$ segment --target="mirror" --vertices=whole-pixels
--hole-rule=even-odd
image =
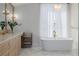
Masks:
[[[7,6],[8,11],[10,12],[8,16],[7,17],[7,21],[11,21],[10,20],[14,21],[14,6],[10,3],[8,3]]]
[[[5,21],[5,18],[3,14],[3,10],[4,8],[5,10],[4,3],[0,3],[0,22],[3,21]]]
[[[14,21],[14,6],[10,3],[0,3],[0,31],[2,28],[2,31],[6,33],[7,31],[8,33],[8,27],[7,29],[8,21],[12,21],[10,20]]]

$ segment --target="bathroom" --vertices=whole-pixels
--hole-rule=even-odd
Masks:
[[[78,20],[78,4],[59,4],[57,5],[61,5],[57,7],[61,10],[58,11],[62,10],[62,12],[61,17],[59,13],[58,16],[57,15],[55,16],[54,11],[53,13],[54,4],[40,4],[36,3],[38,4],[24,4],[20,6],[17,6],[16,8],[16,12],[19,16],[19,19],[17,19],[21,21],[18,21],[23,23],[21,27],[22,29],[20,30],[27,32],[32,32],[33,34],[33,45],[32,47],[35,53],[35,48],[36,50],[36,51],[40,51],[38,50],[42,49],[41,47],[43,46],[43,50],[45,46],[45,48],[47,48],[48,51],[52,49],[53,48],[59,49],[57,47],[61,47],[60,50],[62,47],[63,45],[63,49],[67,49],[67,48],[72,50],[72,45],[73,47],[74,48],[72,53],[70,55],[76,54],[77,56],[78,54],[78,44],[77,46],[78,42],[78,30],[77,26],[78,28],[78,22],[77,24]],[[57,20],[59,23],[58,18],[61,22],[62,21],[63,25],[62,33],[60,33],[61,29],[60,27],[58,28],[59,30],[57,34],[57,36],[62,34],[63,37],[59,36],[57,39],[51,38],[52,37],[55,35],[51,33],[53,32],[51,31],[52,32],[46,33],[50,30],[46,30],[48,29],[48,19],[51,20],[52,20],[51,17],[54,19],[55,19],[55,17],[58,17]],[[51,10],[53,14],[53,16],[51,16],[51,13],[50,14],[50,15],[46,13],[50,12],[51,12]],[[50,40],[49,41],[44,41],[47,42],[48,43],[41,43],[45,40]],[[41,54],[39,55],[41,55],[42,51],[41,53],[37,52],[36,53],[35,55]],[[48,42],[51,41],[52,39],[53,40],[53,44],[52,42]],[[47,45],[46,46],[41,45],[43,44]],[[26,49],[22,50],[25,52]],[[56,48],[56,44],[58,44],[58,45]],[[59,53],[58,51],[59,55],[62,55]],[[51,46],[54,45],[53,47]],[[43,52],[46,53],[48,52]],[[51,54],[50,52],[49,55]],[[50,35],[48,34],[50,33]],[[48,37],[49,35],[50,37]],[[42,37],[42,41],[41,39]],[[62,17],[62,20],[61,19]],[[23,19],[25,20],[22,20]],[[60,23],[59,24],[60,26]],[[58,42],[55,42],[56,41]],[[64,44],[65,43],[67,44]],[[63,55],[63,52],[62,53]]]
[[[15,27],[17,28],[14,28],[14,32],[21,32],[32,33],[32,47],[30,48],[21,48],[20,54],[18,55],[23,56],[77,56],[78,54],[78,4],[76,3],[45,3],[47,4],[39,3],[13,3],[13,5],[15,8],[15,13],[16,19],[15,19],[17,23],[21,25]]]

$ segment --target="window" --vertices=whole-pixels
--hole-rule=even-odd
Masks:
[[[61,6],[60,10],[56,11],[56,9],[55,11],[53,6],[56,4],[41,4],[40,9],[40,36],[43,37],[54,37],[54,32],[57,32],[55,33],[56,37],[67,37],[67,4],[60,4]]]

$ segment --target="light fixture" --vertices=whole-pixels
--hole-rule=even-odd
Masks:
[[[57,11],[61,8],[61,4],[54,4],[54,10]]]
[[[2,12],[3,14],[8,15],[9,14],[9,10],[5,9],[7,10],[3,10]]]
[[[12,15],[14,14],[10,14],[8,15],[11,20],[12,18],[14,22],[17,17],[16,14]]]
[[[16,14],[15,14],[12,16],[15,21],[16,18]]]
[[[9,18],[13,18],[13,15],[11,14],[9,14]]]

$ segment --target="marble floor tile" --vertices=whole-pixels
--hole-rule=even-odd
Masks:
[[[75,49],[71,51],[46,51],[40,48],[41,49],[37,48],[22,48],[22,49],[19,56],[77,56],[77,51]]]

